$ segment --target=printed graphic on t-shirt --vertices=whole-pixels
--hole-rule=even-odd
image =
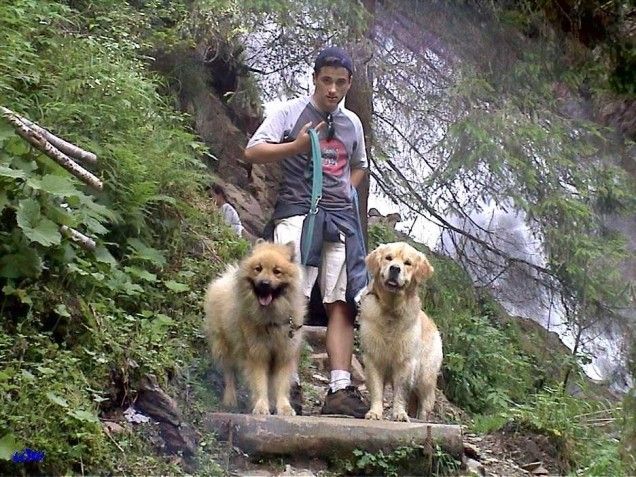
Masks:
[[[324,139],[320,141],[320,146],[322,158],[323,172],[332,176],[338,177],[342,175],[347,164],[347,152],[344,144],[338,139],[335,138],[329,141]]]

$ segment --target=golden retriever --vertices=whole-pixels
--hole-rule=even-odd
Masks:
[[[294,244],[280,245],[259,240],[248,257],[237,266],[230,266],[223,275],[211,282],[205,296],[206,332],[213,356],[220,362],[223,370],[225,387],[222,403],[228,407],[236,407],[236,370],[242,371],[250,392],[252,403],[252,414],[270,414],[269,393],[273,397],[277,414],[284,415],[296,415],[289,401],[291,374],[295,368],[302,339],[301,329],[305,313],[305,299],[301,290],[301,269],[294,259]]]
[[[417,403],[417,414],[410,416],[426,420],[428,412],[432,411],[435,399],[436,378],[442,363],[442,341],[436,325],[421,309],[421,302],[418,295],[418,288],[422,281],[430,277],[434,270],[424,255],[411,246],[402,242],[381,245],[366,257],[367,268],[372,277],[368,292],[362,300],[360,314],[360,336],[364,359],[366,382],[371,397],[371,407],[365,419],[382,419],[383,409],[383,395],[385,384],[391,382],[393,389],[392,419],[399,421],[409,421],[406,405]]]

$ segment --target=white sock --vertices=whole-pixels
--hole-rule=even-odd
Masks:
[[[333,392],[343,389],[351,385],[351,376],[350,372],[343,370],[332,370],[330,373],[330,380],[329,389]]]
[[[298,371],[296,371],[292,373],[291,378],[291,383],[299,385],[300,384],[300,380]]]

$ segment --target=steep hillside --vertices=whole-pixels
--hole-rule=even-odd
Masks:
[[[263,26],[274,20],[287,27],[294,15],[308,15],[316,25],[355,25],[338,31],[357,36],[363,14],[346,2],[292,2],[273,0],[248,6],[232,1],[91,1],[17,0],[0,4],[0,104],[98,155],[96,165],[85,165],[104,182],[103,190],[92,190],[19,137],[3,118],[0,124],[0,475],[186,475],[222,475],[242,469],[266,469],[271,473],[295,473],[299,455],[286,460],[258,460],[215,440],[202,423],[207,413],[219,410],[220,378],[200,332],[202,295],[205,284],[227,264],[245,255],[249,243],[233,235],[222,222],[202,188],[214,179],[223,182],[251,234],[259,234],[275,200],[276,168],[246,165],[242,160],[242,147],[261,118],[261,92],[248,67],[243,34],[249,19]],[[509,317],[487,292],[474,288],[470,277],[456,262],[422,247],[431,257],[437,273],[422,292],[425,305],[444,333],[445,357],[436,420],[463,424],[488,471],[526,475],[518,466],[536,457],[551,471],[618,475],[628,473],[629,455],[621,462],[616,436],[622,428],[618,402],[585,379],[578,362],[556,337],[530,322]],[[350,459],[316,463],[314,474],[400,474],[422,468],[424,449],[405,446],[392,453],[354,453]],[[320,363],[306,347],[300,367],[306,384],[307,410],[316,409],[324,391]],[[58,232],[63,224],[95,239],[96,248],[88,251]],[[375,226],[370,229],[371,245],[397,239],[393,227]],[[436,473],[455,471],[459,464],[441,453],[436,456]],[[563,363],[570,363],[574,377],[563,392]],[[304,54],[291,49],[294,68],[304,67]],[[39,458],[25,463],[26,448],[36,452]],[[530,445],[536,452],[521,452]]]

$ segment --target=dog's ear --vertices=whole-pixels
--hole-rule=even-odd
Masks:
[[[370,273],[373,278],[379,273],[381,264],[381,258],[383,247],[379,246],[369,254],[366,256],[365,261],[369,274]]]
[[[289,261],[294,262],[296,258],[296,250],[295,243],[292,241],[288,241],[285,245],[289,252]]]
[[[426,257],[423,253],[418,253],[418,258],[416,267],[415,272],[415,278],[418,283],[428,279],[433,275],[434,269]]]

